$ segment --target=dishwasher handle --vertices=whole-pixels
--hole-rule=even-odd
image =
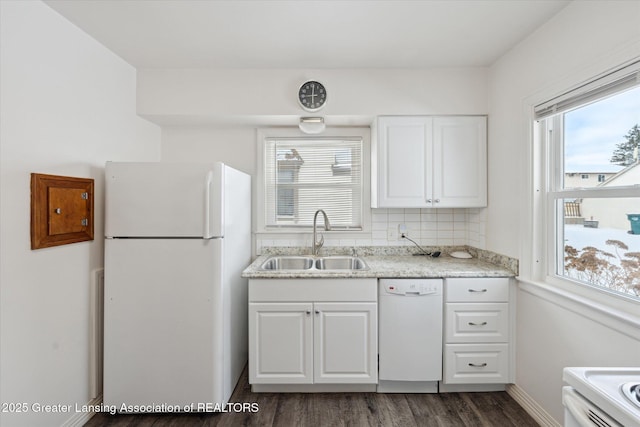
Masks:
[[[401,296],[424,296],[437,295],[440,293],[436,290],[431,290],[411,291],[407,291],[392,289],[387,289],[387,293],[389,294]]]

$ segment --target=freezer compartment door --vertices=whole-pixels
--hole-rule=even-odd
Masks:
[[[146,405],[163,403],[182,406],[200,402],[222,402],[228,399],[223,390],[224,374],[223,291],[221,285],[221,246],[224,240],[180,239],[110,239],[105,242],[104,353],[104,403],[110,405]]]
[[[225,166],[221,163],[201,164],[157,163],[107,162],[105,169],[106,190],[105,223],[105,235],[109,237],[200,237],[207,238],[222,237],[224,222],[223,206],[224,170]]]

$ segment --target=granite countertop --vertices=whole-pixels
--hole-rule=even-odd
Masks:
[[[426,256],[413,256],[409,253],[400,255],[367,255],[359,256],[368,264],[369,270],[344,271],[302,270],[261,270],[260,266],[270,257],[276,255],[272,254],[261,255],[247,268],[243,271],[242,276],[246,278],[383,278],[421,278],[440,277],[444,278],[465,277],[513,277],[517,274],[510,268],[476,257],[469,259],[454,258],[446,253],[437,258]]]

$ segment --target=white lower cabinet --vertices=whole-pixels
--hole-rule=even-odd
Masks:
[[[510,373],[511,354],[510,349],[509,278],[456,278],[454,279],[445,279],[445,327],[444,373],[443,378],[445,384],[487,384],[511,382]]]
[[[314,383],[377,383],[377,378],[377,310],[377,303],[314,303]]]
[[[269,383],[308,384],[313,383],[313,325],[311,313],[314,305],[310,303],[250,303],[249,308],[249,338],[251,350],[250,357],[250,383]]]
[[[445,348],[444,367],[445,365],[444,379],[446,384],[478,384],[501,383],[508,383],[508,344],[446,344]]]
[[[377,352],[377,318],[376,283],[375,278],[370,284],[371,290],[362,295],[362,299],[374,300],[350,302],[329,301],[253,302],[251,288],[261,287],[261,280],[250,280],[249,327],[249,383],[254,384],[376,384],[378,379]],[[322,286],[323,282],[314,283],[313,279],[298,279],[299,285],[303,287],[316,285],[317,289],[308,288],[310,300],[314,295],[322,299],[337,299],[341,296]],[[282,298],[277,293],[268,297],[263,286],[254,293],[254,298],[266,299],[283,299],[300,298],[304,290],[296,289],[297,296],[287,292],[291,285],[291,281],[284,281]],[[277,284],[265,282],[266,288],[278,289]]]
[[[508,310],[508,303],[447,303],[445,313],[446,317],[445,322],[445,338],[447,343],[491,343],[508,342],[509,325]]]

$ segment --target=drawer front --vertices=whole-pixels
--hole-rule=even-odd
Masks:
[[[288,302],[312,302],[316,301],[333,302],[376,302],[378,293],[378,282],[376,278],[281,278],[277,279],[249,279],[249,302],[273,302],[277,303]]]
[[[444,382],[448,384],[478,384],[501,383],[508,383],[508,344],[446,344],[445,349],[444,374]]]
[[[446,302],[508,302],[509,298],[509,278],[452,278],[450,279],[445,279],[445,290]]]
[[[503,342],[508,342],[508,303],[447,303],[445,310],[445,341],[448,343],[471,343],[484,342],[488,343]]]

